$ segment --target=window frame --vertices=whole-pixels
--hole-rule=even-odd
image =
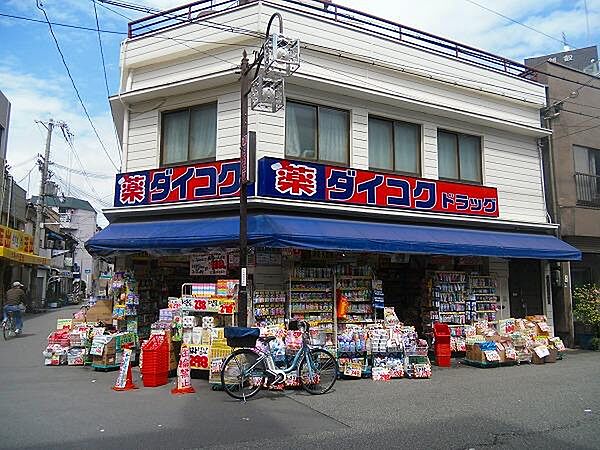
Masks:
[[[159,159],[160,167],[174,167],[216,161],[216,154],[218,138],[218,102],[216,101],[201,103],[175,109],[164,110],[160,111],[160,152]],[[191,122],[191,111],[196,108],[202,107],[209,105],[214,105],[215,109],[216,119],[215,142],[215,155],[209,158],[189,159],[190,152],[191,128],[189,125]],[[167,114],[180,112],[183,111],[188,111],[188,128],[187,130],[188,138],[187,159],[183,161],[171,163],[166,163],[164,160],[164,134],[165,130],[164,123],[164,115]]]
[[[393,170],[379,168],[372,166],[369,160],[369,170],[378,172],[403,175],[417,177],[421,177],[423,171],[422,167],[423,135],[423,126],[421,123],[411,122],[404,120],[394,119],[387,117],[374,114],[368,114],[367,121],[367,129],[369,125],[369,120],[372,119],[388,122],[392,125],[392,164],[394,168]],[[417,172],[409,172],[400,170],[396,170],[395,125],[395,123],[400,123],[417,126],[419,127],[418,138],[419,141],[416,150],[417,162],[416,160]],[[367,139],[367,152],[369,152],[368,143]]]
[[[582,174],[596,176],[600,176],[600,167],[596,166],[596,170],[597,174],[585,172],[581,172],[577,171],[576,162],[576,149],[585,149],[587,154],[588,170],[591,172],[591,162],[592,156],[600,162],[600,149],[583,145],[575,144],[572,145],[573,163],[574,174]]]
[[[459,131],[456,131],[438,127],[437,132],[437,136],[438,174],[438,180],[458,182],[465,184],[479,185],[483,185],[484,177],[484,171],[483,167],[484,163],[483,150],[483,137],[480,135],[471,134]],[[478,181],[461,179],[460,156],[460,141],[459,137],[460,135],[477,138],[479,142],[479,170],[480,180]],[[458,178],[443,177],[439,175],[439,133],[443,133],[454,136],[456,143],[456,157]]]
[[[289,159],[307,162],[321,163],[327,165],[331,165],[343,167],[349,167],[350,165],[352,141],[351,118],[351,110],[324,104],[319,104],[311,102],[292,98],[288,99],[286,97],[286,107],[284,140],[284,155],[285,159]],[[286,146],[288,129],[287,124],[287,106],[289,102],[316,108],[316,132],[315,136],[316,148],[316,159],[305,158],[298,156],[287,155],[287,144]],[[347,113],[347,123],[348,143],[345,154],[346,158],[346,162],[329,161],[329,160],[320,159],[319,138],[320,129],[319,124],[319,109],[322,107]]]

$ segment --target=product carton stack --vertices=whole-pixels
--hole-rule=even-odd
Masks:
[[[564,350],[564,346],[560,338],[552,337],[552,332],[545,316],[540,315],[528,316],[524,319],[507,319],[499,321],[497,328],[481,323],[476,324],[476,335],[467,339],[467,349],[465,363],[479,367],[494,367],[500,365],[509,365],[521,363],[541,364],[555,362],[560,358],[560,351]]]

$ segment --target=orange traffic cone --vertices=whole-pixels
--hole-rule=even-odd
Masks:
[[[182,345],[180,353],[180,357],[177,372],[177,387],[172,389],[171,392],[173,394],[178,394],[195,393],[195,389],[191,385],[191,380],[190,353],[188,345]]]
[[[128,390],[137,389],[133,382],[132,377],[131,363],[132,349],[130,348],[124,348],[123,353],[123,361],[122,359],[119,375],[112,389],[116,391],[124,391]],[[125,374],[125,380],[123,380]]]

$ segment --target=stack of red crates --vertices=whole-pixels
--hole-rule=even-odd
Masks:
[[[435,342],[434,346],[435,358],[435,364],[441,367],[450,367],[451,365],[450,361],[451,357],[450,333],[450,329],[448,325],[443,323],[434,323],[434,332]]]
[[[168,383],[169,362],[169,347],[165,335],[155,335],[142,345],[142,365],[141,370],[143,385],[146,387],[154,387],[164,385]]]

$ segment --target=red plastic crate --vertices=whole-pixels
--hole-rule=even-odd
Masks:
[[[442,356],[436,355],[435,360],[435,364],[440,367],[451,367],[451,360],[450,356]]]
[[[441,337],[447,337],[449,338],[451,334],[449,326],[446,324],[437,322],[433,324],[434,334],[436,340]]]
[[[443,349],[437,350],[437,348],[435,352],[436,359],[438,356],[445,357],[450,357],[451,355],[451,350],[449,349]]]
[[[142,382],[145,387],[155,387],[164,385],[168,383],[168,372],[160,372],[156,373],[151,373],[147,374],[143,373]]]

